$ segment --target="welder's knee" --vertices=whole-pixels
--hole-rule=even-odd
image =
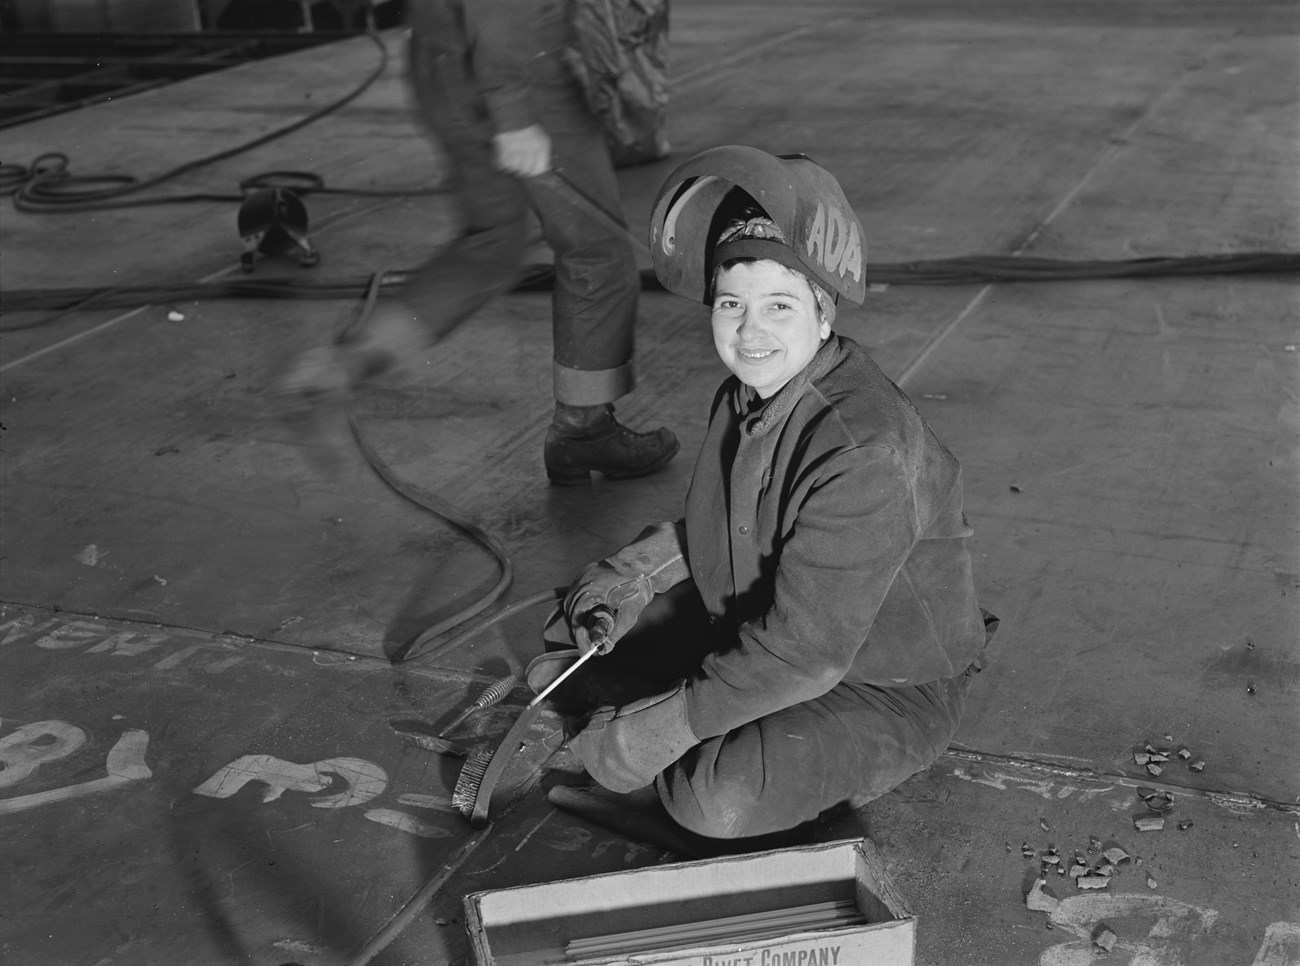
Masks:
[[[673,765],[656,779],[656,787],[663,805],[675,822],[690,831],[703,836],[720,839],[738,838],[771,830],[760,812],[762,807],[756,790],[749,784],[720,784],[695,782],[677,765]]]

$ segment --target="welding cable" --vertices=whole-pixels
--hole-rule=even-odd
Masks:
[[[93,297],[96,308],[128,308],[158,303],[228,299],[356,300],[365,297],[369,280],[357,277],[326,282],[237,276],[210,281],[136,286],[88,287],[57,289],[14,289],[3,292],[4,312],[31,310],[65,310],[75,308]],[[389,272],[381,281],[381,293],[395,289],[408,276],[401,272]]]
[[[1300,253],[1254,251],[1204,256],[1167,256],[1120,260],[1075,260],[1002,256],[977,256],[896,263],[876,263],[865,267],[864,274],[868,285],[966,285],[1018,282],[1054,282],[1181,277],[1207,277],[1250,274],[1291,276],[1300,274]],[[96,308],[126,308],[157,303],[247,298],[274,299],[355,299],[363,296],[369,280],[356,277],[325,282],[241,277],[202,283],[163,284],[147,286],[87,287],[54,289],[14,289],[4,292],[4,309],[8,312],[31,310],[69,310],[92,298]],[[523,267],[510,291],[541,291],[553,288],[554,270],[551,264],[534,264]],[[385,292],[394,291],[412,274],[410,269],[388,271],[380,282]],[[662,286],[651,270],[641,270],[641,289],[662,292]],[[30,323],[1,330],[35,327],[44,323]]]
[[[402,479],[378,454],[365,435],[350,401],[345,401],[344,410],[349,428],[359,451],[379,477],[396,493],[416,505],[440,517],[473,538],[493,556],[500,571],[499,579],[489,591],[455,613],[431,626],[398,650],[391,662],[397,664],[423,654],[439,636],[473,618],[489,607],[506,591],[513,579],[513,569],[510,555],[499,539],[442,498]],[[383,271],[375,271],[371,277],[362,307],[354,319],[337,334],[336,345],[345,342],[370,316],[378,297],[382,279],[388,275]],[[509,615],[503,612],[440,646],[437,652],[444,653],[490,624]],[[524,607],[517,605],[512,613]],[[556,592],[547,592],[550,599]]]
[[[988,255],[874,265],[864,268],[869,284],[985,284],[1003,282],[1073,281],[1107,279],[1186,276],[1210,276],[1234,274],[1300,274],[1300,253],[1249,251],[1211,255],[1158,256],[1118,260],[1072,260],[1014,255]]]
[[[393,664],[402,663],[420,655],[432,641],[447,631],[464,623],[491,606],[508,588],[513,578],[513,568],[509,554],[500,540],[441,498],[402,479],[380,457],[363,434],[359,421],[349,405],[346,409],[347,422],[360,452],[372,468],[388,486],[401,496],[418,506],[439,516],[477,541],[495,558],[500,571],[499,579],[491,589],[476,600],[422,632],[408,644],[402,646],[391,659]],[[438,649],[439,654],[451,650],[452,641]],[[461,635],[463,640],[472,635]]]
[[[54,323],[78,311],[112,307],[108,305],[98,305],[100,298],[109,299],[114,293],[113,289],[90,290],[87,296],[75,301],[65,307],[61,307],[53,314],[32,322],[7,325],[0,325],[0,333],[21,331],[43,327]]]
[[[535,593],[503,607],[435,646],[431,644],[442,631],[441,627],[435,626],[417,636],[397,651],[391,659],[394,664],[403,663],[418,658],[431,659],[450,653],[483,631],[525,610],[538,605],[563,599],[567,595],[569,588],[561,587]]]
[[[437,639],[446,632],[467,622],[491,606],[508,589],[513,577],[513,568],[509,553],[499,539],[443,499],[404,480],[380,457],[365,435],[354,410],[349,402],[344,404],[348,425],[359,451],[371,467],[390,488],[407,500],[447,521],[479,542],[495,559],[500,570],[500,578],[490,590],[472,603],[426,629],[399,648],[390,659],[394,665],[420,658],[428,659],[449,653],[483,631],[530,607],[563,598],[569,589],[562,587],[539,592],[505,606],[435,646]],[[372,313],[384,280],[393,277],[391,272],[377,270],[371,275],[362,307],[353,320],[337,334],[335,344],[344,343],[361,327]]]
[[[251,140],[205,157],[196,159],[144,180],[131,175],[113,174],[75,176],[69,171],[69,156],[58,151],[42,154],[26,167],[11,163],[0,166],[0,191],[11,191],[14,205],[18,210],[34,213],[71,213],[195,201],[243,201],[244,195],[201,193],[123,200],[128,196],[158,186],[190,172],[247,152],[297,131],[340,109],[360,96],[382,76],[389,64],[389,55],[383,40],[372,30],[365,34],[381,52],[379,61],[366,78],[344,96],[290,123]],[[443,192],[443,186],[405,190],[329,189],[316,175],[309,175],[316,183],[305,189],[308,193],[326,193],[390,197]],[[244,184],[259,184],[264,175],[245,180]]]

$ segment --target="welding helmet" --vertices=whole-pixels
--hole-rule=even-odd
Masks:
[[[776,156],[750,146],[728,145],[703,151],[673,170],[658,193],[651,218],[651,254],[656,275],[667,290],[709,305],[716,266],[737,257],[769,258],[794,269],[826,289],[837,300],[840,295],[859,306],[865,298],[865,239],[863,229],[833,175],[804,155]],[[752,214],[756,206],[779,230],[768,237],[747,237],[719,242],[730,226]]]

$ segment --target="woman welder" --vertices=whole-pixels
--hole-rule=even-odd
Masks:
[[[729,146],[707,150],[676,169],[659,193],[652,218],[652,252],[657,276],[668,290],[711,306],[714,347],[732,374],[717,391],[681,520],[651,526],[628,546],[582,570],[546,634],[549,647],[592,648],[589,624],[599,608],[612,613],[615,649],[586,663],[555,695],[577,731],[569,743],[595,781],[614,792],[629,792],[652,784],[673,820],[695,833],[724,839],[789,829],[836,805],[869,802],[931,764],[946,748],[958,725],[972,670],[986,643],[986,619],[975,599],[959,465],[907,398],[856,342],[832,332],[838,298],[863,303],[863,231],[834,177],[805,156],[776,157],[751,147]],[[539,689],[575,656],[570,651],[545,654],[530,666],[529,683]]]

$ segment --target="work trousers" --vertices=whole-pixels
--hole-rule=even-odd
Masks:
[[[703,740],[658,776],[654,785],[664,806],[676,822],[695,833],[716,838],[752,836],[790,829],[844,803],[857,806],[881,796],[933,763],[948,745],[958,727],[973,668],[960,675],[916,686],[890,687],[842,682],[821,696],[756,719],[725,734]],[[662,691],[697,670],[705,654],[731,644],[710,619],[692,582],[688,581],[653,599],[634,628],[610,653],[587,663],[588,677],[580,687],[597,702],[621,704]],[[564,621],[547,629],[547,647],[566,646]]]
[[[452,6],[442,0],[423,0],[411,7],[410,77],[419,115],[445,154],[464,225],[460,237],[415,272],[401,297],[437,342],[490,300],[513,285],[525,252],[528,206],[535,210],[556,262],[552,312],[555,399],[570,405],[597,405],[613,401],[633,389],[634,332],[640,279],[630,242],[588,213],[548,177],[521,181],[494,168],[493,122],[474,81],[463,28]],[[530,101],[552,142],[552,167],[604,210],[618,216],[622,206],[604,135],[557,51],[535,57]]]

